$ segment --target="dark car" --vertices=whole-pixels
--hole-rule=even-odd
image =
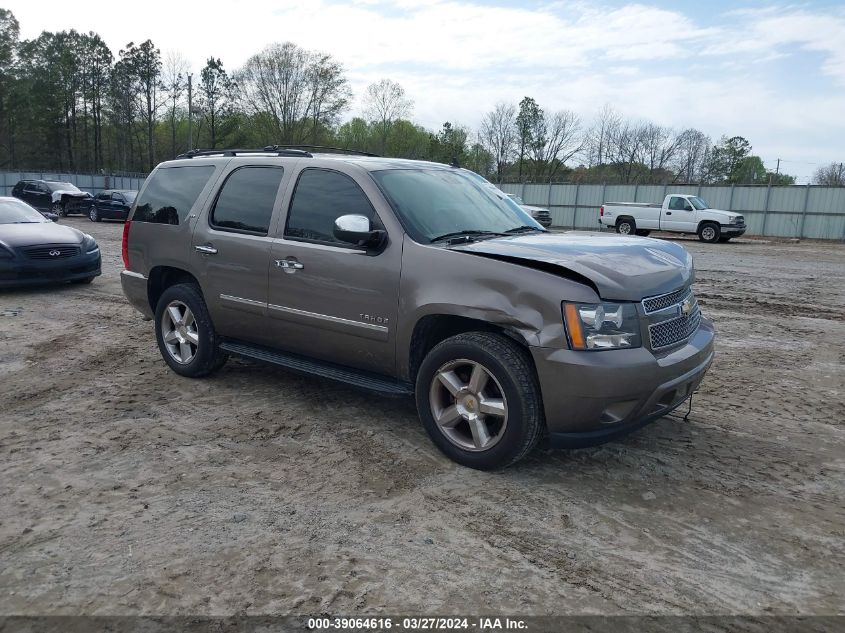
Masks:
[[[76,229],[51,222],[26,203],[11,197],[0,197],[0,288],[4,288],[42,283],[66,282],[89,283],[101,273],[101,255],[96,241],[90,236]]]
[[[87,214],[91,206],[93,198],[90,193],[84,192],[70,182],[43,180],[20,180],[12,190],[12,195],[40,211],[51,212],[61,217],[74,213]]]
[[[88,213],[90,221],[99,222],[105,219],[114,219],[125,221],[134,202],[138,191],[128,190],[105,190],[96,195]]]

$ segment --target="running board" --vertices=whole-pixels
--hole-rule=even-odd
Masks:
[[[344,383],[353,387],[391,397],[405,397],[414,395],[413,386],[409,383],[399,381],[377,374],[343,366],[332,363],[238,341],[227,340],[220,344],[220,349],[231,354],[264,362],[301,374],[320,377]]]

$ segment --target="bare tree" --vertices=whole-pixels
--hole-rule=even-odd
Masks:
[[[699,130],[692,128],[685,130],[678,135],[678,149],[674,159],[674,169],[676,176],[676,180],[685,183],[701,182],[706,179],[706,166],[709,160],[709,150],[712,145],[711,138]]]
[[[552,114],[544,114],[540,123],[535,130],[535,141],[532,147],[532,153],[535,165],[535,171],[537,179],[551,179],[565,163],[582,150],[584,144],[584,140],[581,134],[581,122],[577,114],[568,110],[563,110]]]
[[[671,129],[650,122],[643,125],[640,132],[642,136],[642,156],[640,161],[647,167],[653,177],[659,177],[668,169],[670,162],[678,151],[680,143],[680,137]]]
[[[405,91],[401,85],[388,79],[383,79],[368,86],[363,99],[363,108],[364,116],[371,122],[379,126],[381,141],[381,153],[385,152],[389,132],[391,127],[396,120],[408,117],[413,109],[413,101],[407,97]]]
[[[500,103],[495,106],[493,111],[487,113],[483,118],[479,135],[482,145],[490,152],[493,157],[496,172],[497,182],[502,182],[507,163],[513,158],[516,150],[517,137],[516,124],[516,106],[512,104]]]
[[[817,169],[813,177],[813,184],[829,186],[845,186],[845,167],[842,162],[836,163],[834,162]]]
[[[343,66],[327,54],[313,53],[309,71],[310,87],[310,95],[308,110],[311,123],[311,143],[318,143],[321,128],[330,128],[336,125],[342,112],[347,109],[351,96],[351,92],[343,72]]]
[[[171,131],[171,156],[177,155],[176,142],[177,113],[182,103],[182,99],[187,89],[187,77],[189,69],[189,64],[186,58],[178,51],[170,50],[165,55],[162,72],[162,82],[168,99],[168,115]]]
[[[609,131],[608,142],[608,161],[613,165],[622,183],[629,183],[633,181],[637,174],[636,166],[642,154],[644,137],[641,124],[628,121],[620,121]]]
[[[303,143],[309,135],[313,137],[319,124],[330,125],[348,105],[350,93],[342,67],[329,56],[310,52],[290,42],[269,45],[260,53],[249,58],[245,65],[236,75],[243,104],[248,111],[266,120],[269,124],[268,134],[283,143]]]
[[[612,134],[621,124],[622,116],[609,105],[605,104],[599,113],[594,123],[586,134],[584,151],[587,165],[591,167],[600,165],[610,162],[609,156]]]

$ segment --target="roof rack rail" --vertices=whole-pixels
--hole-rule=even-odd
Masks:
[[[190,150],[177,156],[176,159],[183,159],[208,156],[213,156],[234,157],[239,155],[258,154],[272,154],[277,156],[304,157],[310,158],[312,155],[303,149],[297,148],[288,148],[280,146],[269,146],[262,149],[215,149],[210,150],[200,149]]]
[[[300,145],[271,145],[264,148],[268,151],[293,150],[307,151],[312,150],[318,152],[347,154],[374,157],[378,157],[380,155],[359,150],[317,145],[302,144]]]

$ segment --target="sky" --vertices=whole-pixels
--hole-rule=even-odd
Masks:
[[[780,169],[805,184],[819,165],[845,160],[845,1],[780,3],[734,0],[625,2],[618,0],[521,2],[509,0],[234,0],[174,1],[148,0],[129,9],[113,2],[0,0],[19,19],[22,38],[34,38],[43,30],[97,31],[115,53],[129,42],[151,39],[163,52],[180,51],[197,74],[209,56],[219,57],[227,70],[233,71],[271,42],[291,41],[304,48],[329,53],[344,65],[355,97],[347,118],[361,113],[361,97],[368,84],[386,77],[401,84],[414,102],[413,120],[435,129],[447,120],[477,130],[483,115],[500,102],[516,103],[531,95],[545,111],[573,110],[587,126],[606,103],[631,119],[645,119],[678,129],[697,127],[717,140],[721,136],[744,135],[772,171],[781,158]]]

